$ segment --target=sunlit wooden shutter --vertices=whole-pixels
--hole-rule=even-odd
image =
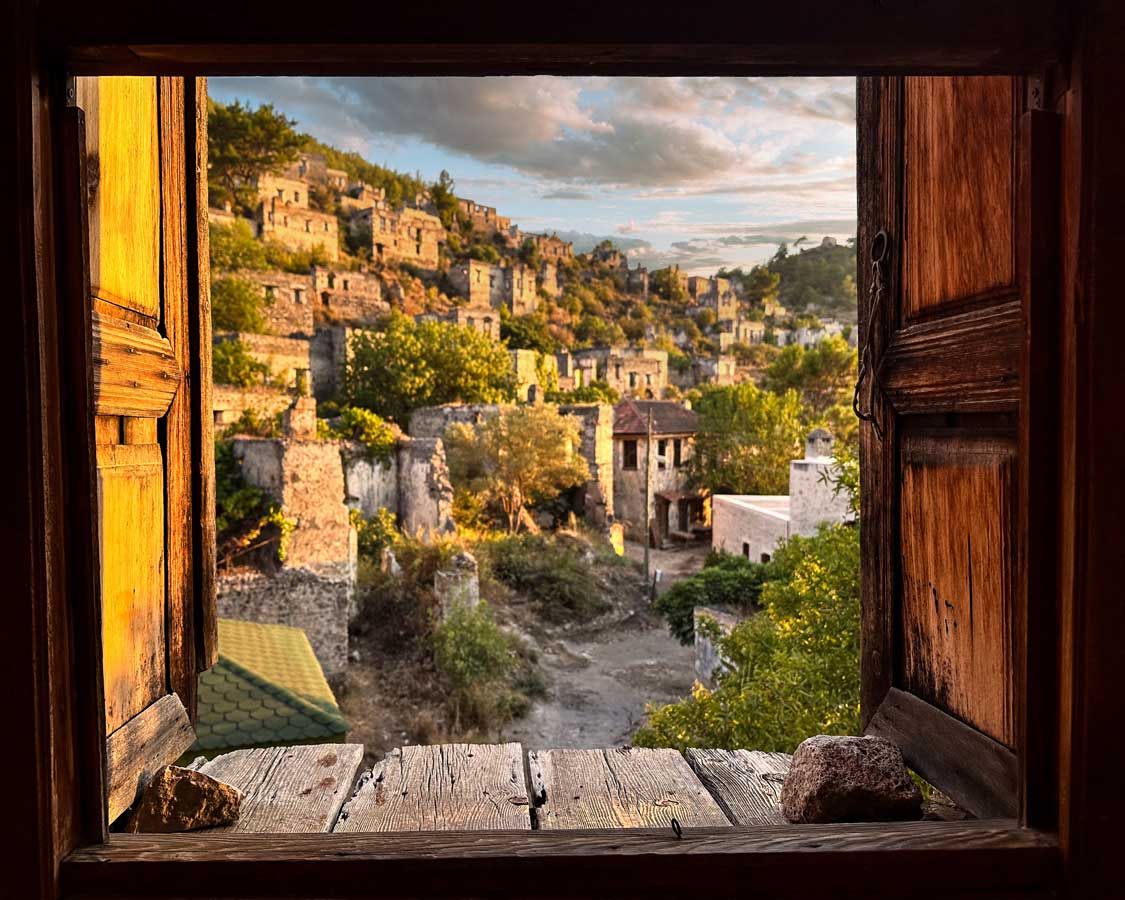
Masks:
[[[861,320],[866,368],[858,396],[860,410],[874,419],[862,429],[863,650],[862,699],[865,727],[900,744],[910,765],[976,815],[1016,816],[1020,810],[1019,769],[1029,726],[1025,682],[1030,631],[1046,624],[1029,605],[1027,530],[1050,486],[1029,487],[1028,472],[1041,471],[1046,445],[1032,441],[1036,403],[1045,402],[1043,385],[1025,374],[1043,335],[1052,246],[1051,123],[1046,113],[1029,108],[1026,80],[1004,77],[860,78],[859,125]],[[887,248],[879,273],[871,265],[885,231]],[[1032,596],[1042,596],[1047,585],[1032,585]]]
[[[207,298],[204,190],[205,100],[203,84],[179,78],[93,77],[76,79],[72,114],[75,188],[85,197],[84,289],[88,297],[89,361],[95,437],[97,531],[108,820],[113,821],[133,800],[139,783],[154,767],[177,758],[192,743],[197,673],[214,662],[213,543],[210,389],[210,325]]]

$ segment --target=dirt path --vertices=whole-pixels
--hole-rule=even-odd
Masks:
[[[550,683],[548,699],[536,703],[528,715],[505,728],[505,739],[519,741],[530,748],[601,748],[628,744],[642,720],[647,702],[670,703],[688,694],[694,678],[694,649],[680,645],[661,622],[639,614],[616,628],[593,637],[557,640],[543,648],[539,662]]]

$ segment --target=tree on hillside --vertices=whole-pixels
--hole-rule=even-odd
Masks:
[[[265,299],[255,285],[243,279],[231,277],[215,279],[211,286],[211,298],[212,324],[215,330],[258,333],[265,333],[266,324],[262,309]]]
[[[854,313],[857,301],[855,281],[857,261],[855,244],[812,247],[791,255],[783,243],[768,264],[768,270],[780,278],[779,299],[789,309],[800,312],[812,304],[827,310],[836,310],[842,313]]]
[[[276,112],[271,104],[262,105],[255,110],[236,101],[226,105],[209,100],[208,113],[208,158],[210,203],[215,206],[227,201],[245,211],[253,207],[255,201],[254,178],[262,174],[279,171],[296,159],[303,140],[293,129],[295,122]]]
[[[732,386],[704,386],[693,406],[699,417],[694,453],[689,463],[692,482],[715,493],[763,494],[782,494],[788,491],[789,462],[798,457],[804,442],[806,428],[805,411],[796,391],[789,390],[782,394],[761,390],[748,382]]]
[[[799,345],[789,345],[783,348],[766,370],[762,385],[768,390],[778,393],[791,389],[798,391],[816,415],[823,415],[833,405],[848,404],[857,375],[857,351],[851,348],[841,336],[830,336],[823,339],[810,351]]]
[[[472,491],[500,509],[506,518],[509,532],[519,531],[523,511],[527,505],[552,500],[565,490],[582,483],[589,478],[587,463],[577,450],[581,442],[581,427],[577,418],[561,415],[555,405],[508,406],[477,425],[456,423],[448,429],[444,437],[452,482],[457,489]]]
[[[558,343],[550,332],[547,320],[544,315],[537,313],[519,316],[509,314],[506,307],[501,308],[501,338],[506,341],[509,349],[524,349],[535,350],[543,354],[554,354],[558,349]]]
[[[454,182],[448,171],[442,169],[438,180],[429,186],[431,199],[444,226],[448,229],[453,228],[458,209],[457,198],[454,193]]]
[[[671,268],[664,268],[651,273],[649,282],[650,290],[660,297],[672,303],[685,303],[688,297],[686,289]]]
[[[515,383],[507,350],[476,330],[442,322],[416,322],[396,310],[387,318],[380,331],[360,331],[353,336],[345,376],[345,391],[349,405],[366,408],[406,428],[411,411],[421,407],[453,402],[480,403],[508,402],[515,398]]]

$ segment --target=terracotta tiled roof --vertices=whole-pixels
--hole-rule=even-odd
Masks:
[[[240,748],[343,740],[348,727],[303,630],[294,627],[219,619],[219,659],[214,667],[200,675],[196,742],[186,755],[212,753]]]
[[[616,405],[614,420],[614,435],[643,435],[647,433],[647,417],[651,410],[652,414],[654,435],[684,434],[694,434],[698,427],[698,415],[693,411],[674,401],[632,400],[626,399]]]

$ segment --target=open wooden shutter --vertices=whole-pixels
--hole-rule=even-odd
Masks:
[[[862,429],[863,650],[862,701],[865,729],[896,741],[911,766],[977,816],[1015,816],[1020,812],[1019,767],[1028,727],[1023,677],[1031,632],[1048,624],[1028,607],[1027,523],[1043,512],[1029,504],[1028,474],[1042,471],[1044,449],[1030,439],[1036,402],[1043,402],[1041,383],[1027,377],[1028,363],[1042,339],[1050,288],[1047,262],[1054,256],[1051,193],[1053,135],[1048,114],[1031,108],[1026,79],[1003,77],[892,77],[859,79],[859,137],[862,372],[856,405],[870,419]]]
[[[205,111],[205,86],[179,78],[133,77],[76,78],[69,124],[72,189],[86,202],[78,205],[85,251],[71,254],[71,263],[82,268],[88,349],[96,470],[96,517],[108,822],[131,805],[142,779],[156,767],[177,758],[192,743],[197,673],[214,663],[213,530],[210,389],[210,324],[206,290]]]

